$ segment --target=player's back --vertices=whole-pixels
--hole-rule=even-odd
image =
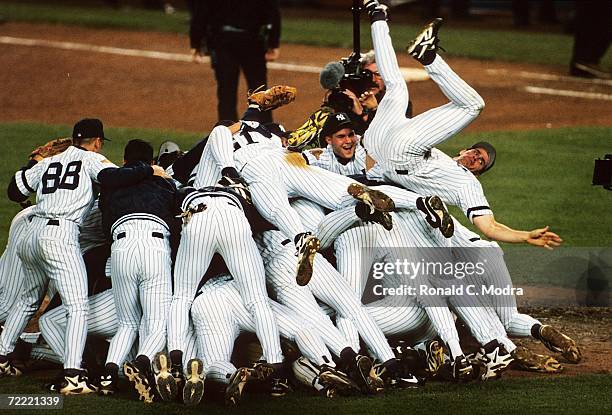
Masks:
[[[37,193],[37,205],[33,212],[37,216],[48,218],[62,218],[80,224],[83,218],[89,211],[94,202],[92,178],[97,177],[97,173],[105,167],[116,167],[102,155],[72,146],[60,154],[43,160],[25,172],[28,185]]]
[[[282,139],[269,131],[262,125],[257,122],[249,121],[241,121],[241,126],[239,131],[232,135],[232,140],[234,152],[234,157],[240,168],[245,164],[252,159],[263,155],[267,152],[273,150],[277,150],[282,148]]]

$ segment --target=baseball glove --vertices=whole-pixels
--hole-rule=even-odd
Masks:
[[[57,138],[59,139],[52,140],[41,146],[36,148],[30,153],[29,158],[36,158],[37,156],[42,159],[56,155],[65,151],[68,147],[72,145],[72,138]]]
[[[263,86],[259,87],[255,91],[249,92],[248,99],[248,103],[258,105],[261,111],[269,111],[288,104],[294,101],[297,93],[297,89],[293,87],[281,85],[277,85],[263,91]]]

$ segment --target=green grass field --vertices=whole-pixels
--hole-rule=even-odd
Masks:
[[[543,33],[528,33],[516,31],[459,29],[450,24],[443,29],[442,42],[449,55],[460,56],[479,59],[560,65],[566,66],[569,62],[573,43],[573,36],[565,34]],[[169,16],[159,12],[138,9],[116,10],[109,8],[83,8],[53,5],[8,3],[0,3],[0,15],[9,21],[23,21],[83,26],[91,28],[117,28],[140,31],[150,31],[187,33],[189,15],[185,12],[179,12]],[[318,18],[284,18],[282,26],[282,42],[322,46],[336,46],[352,49],[352,22],[348,10],[345,20],[330,20]],[[420,26],[392,23],[391,28],[394,44],[397,50],[402,50],[419,30]],[[364,17],[362,25],[362,49],[371,48],[370,34]],[[612,52],[609,51],[601,62],[604,67],[612,67]]]
[[[612,386],[612,375],[588,375],[572,377],[542,375],[534,378],[524,379],[506,379],[485,383],[455,384],[432,382],[417,390],[392,391],[377,397],[357,397],[333,399],[310,395],[300,390],[282,399],[271,399],[265,396],[247,395],[238,409],[229,409],[217,402],[204,402],[192,409],[179,404],[159,404],[147,406],[130,396],[127,384],[120,393],[112,397],[80,396],[65,398],[63,412],[89,415],[115,413],[187,414],[204,413],[209,415],[233,413],[302,414],[443,414],[447,413],[464,414],[542,414],[579,414],[608,413],[612,408],[612,403],[607,393]],[[35,372],[27,377],[2,380],[2,394],[23,393],[38,394],[51,372]]]

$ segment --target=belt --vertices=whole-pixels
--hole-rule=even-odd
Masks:
[[[401,170],[397,169],[399,170],[395,170],[396,173],[400,175],[408,175],[409,173],[409,171],[407,170]]]
[[[286,239],[282,241],[281,244],[282,245],[284,246],[290,243],[290,240],[288,239]]]
[[[162,233],[158,232],[152,232],[151,235],[153,237],[161,239],[164,239],[164,235]],[[118,233],[115,240],[117,240],[127,237],[126,232],[122,232]]]
[[[48,220],[48,221],[46,225],[51,226],[59,226],[59,220],[55,219],[52,219]]]

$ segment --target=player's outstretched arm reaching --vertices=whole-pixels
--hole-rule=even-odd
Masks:
[[[557,234],[550,231],[548,226],[530,231],[521,231],[515,230],[503,224],[496,221],[493,215],[476,216],[473,220],[474,225],[488,238],[499,242],[516,243],[526,243],[552,250],[556,247],[560,246],[563,241]]]

